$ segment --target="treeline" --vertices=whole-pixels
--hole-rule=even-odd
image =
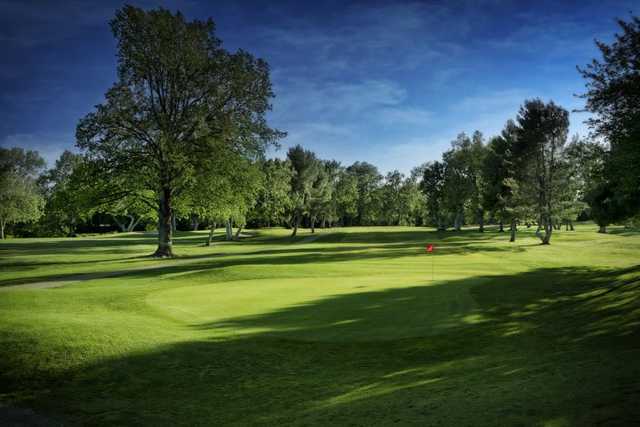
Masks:
[[[560,106],[537,99],[526,100],[500,134],[486,139],[478,132],[459,135],[440,160],[419,165],[406,176],[395,170],[383,177],[375,166],[361,161],[348,166],[318,156],[298,145],[289,149],[285,160],[264,158],[267,147],[276,146],[285,133],[270,127],[265,119],[273,95],[267,63],[243,51],[227,52],[214,34],[213,21],[186,21],[183,15],[162,9],[147,11],[125,5],[110,23],[118,46],[118,81],[107,91],[104,102],[80,121],[75,135],[80,153],[65,152],[48,171],[38,153],[17,148],[0,150],[0,227],[14,235],[68,235],[84,231],[118,229],[125,232],[143,228],[158,230],[157,256],[172,256],[172,236],[176,229],[210,228],[210,241],[216,228],[225,227],[227,239],[237,238],[245,226],[287,226],[295,236],[299,227],[326,227],[360,225],[422,225],[458,230],[465,224],[476,224],[481,232],[485,223],[497,224],[500,231],[508,228],[514,241],[518,226],[535,226],[542,243],[549,244],[554,228],[571,228],[574,220],[594,218],[604,233],[608,224],[637,218],[640,202],[640,71],[637,59],[640,48],[640,21],[633,16],[630,22],[619,21],[622,31],[611,45],[597,43],[603,57],[578,70],[586,79],[585,108],[593,114],[589,122],[593,135],[568,139],[569,112]]]

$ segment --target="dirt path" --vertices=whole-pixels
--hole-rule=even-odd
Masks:
[[[138,272],[158,270],[160,271],[166,268],[171,267],[186,265],[194,263],[201,262],[202,258],[188,259],[181,260],[177,259],[172,261],[158,261],[163,263],[112,271],[84,273],[73,274],[36,282],[26,283],[19,283],[0,286],[0,292],[9,290],[22,289],[40,289],[55,288],[86,281],[100,279],[116,277]],[[24,279],[29,281],[29,278]]]

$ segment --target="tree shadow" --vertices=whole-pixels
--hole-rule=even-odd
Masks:
[[[410,243],[399,243],[328,246],[317,244],[302,245],[290,245],[285,248],[249,250],[238,253],[234,252],[226,253],[222,252],[188,255],[166,260],[154,259],[154,264],[106,272],[73,272],[61,274],[45,274],[0,280],[0,287],[47,282],[83,281],[102,278],[119,277],[130,279],[147,278],[159,278],[164,275],[180,274],[184,275],[215,271],[230,267],[254,265],[296,265],[328,263],[347,263],[355,261],[376,261],[420,255],[425,251],[422,244]],[[434,252],[423,256],[432,257],[472,254],[478,252],[524,252],[528,246],[522,245],[514,246],[507,244],[501,246],[476,244],[469,240],[451,241],[443,240]],[[152,259],[144,256],[136,256],[117,259],[105,260],[111,262],[135,262]],[[28,266],[22,265],[21,270]]]
[[[109,359],[47,379],[38,386],[53,390],[44,398],[33,403],[42,409],[63,414],[70,421],[84,424],[327,425],[498,425],[629,425],[640,417],[637,399],[640,389],[640,265],[624,269],[545,268],[519,274],[486,276],[372,292],[367,291],[338,295],[253,316],[235,317],[214,322],[187,326],[203,338],[159,346],[149,351]],[[225,336],[214,332],[236,331]]]

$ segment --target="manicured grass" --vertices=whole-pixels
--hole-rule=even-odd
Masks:
[[[28,239],[0,242],[0,400],[14,407],[31,408],[53,420],[71,424],[296,425],[629,425],[640,418],[640,234],[615,228],[610,235],[597,234],[593,225],[583,224],[574,232],[554,232],[552,246],[540,246],[530,230],[522,232],[515,244],[509,243],[507,233],[466,231],[441,233],[425,228],[378,227],[320,230],[313,236],[304,230],[297,239],[289,239],[287,229],[260,230],[241,242],[218,242],[212,247],[202,246],[207,232],[180,233],[176,244],[177,260],[155,260],[143,257],[154,250],[154,236],[137,233],[69,239]],[[436,243],[435,254],[424,254],[425,243]]]

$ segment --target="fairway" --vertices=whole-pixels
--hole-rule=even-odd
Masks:
[[[508,243],[508,233],[471,231],[437,233],[431,229],[411,227],[361,227],[303,231],[293,240],[285,229],[250,230],[241,242],[216,241],[212,247],[203,246],[206,232],[184,232],[176,240],[177,259],[159,260],[144,257],[154,250],[155,234],[132,233],[70,239],[19,239],[0,242],[0,362],[2,402],[14,408],[29,408],[49,420],[92,425],[174,424],[195,425],[370,425],[373,419],[377,425],[628,425],[640,417],[637,401],[640,396],[640,265],[640,234],[617,228],[607,235],[595,234],[593,224],[583,224],[574,232],[555,232],[553,245],[543,246],[524,226],[517,243]],[[423,250],[428,242],[436,245],[432,255]]]

